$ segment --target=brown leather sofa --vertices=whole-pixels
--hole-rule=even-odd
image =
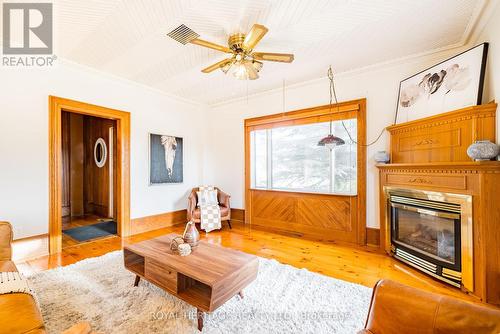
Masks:
[[[192,221],[196,223],[201,223],[201,211],[199,207],[197,207],[198,202],[197,191],[199,191],[199,188],[193,188],[188,198],[187,217],[188,221]],[[227,221],[230,229],[232,229],[230,219],[231,219],[230,200],[230,195],[229,195],[216,187],[221,216],[221,221]]]
[[[38,333],[45,333],[43,320],[34,298],[31,295],[22,293],[13,293],[0,295],[0,333]],[[11,225],[7,222],[0,222],[0,271],[18,271],[14,263],[11,259],[12,255],[11,244],[13,236]]]
[[[12,293],[10,294],[0,294],[0,334],[19,334],[23,333],[32,334],[39,334],[46,333],[44,326],[43,319],[35,301],[31,295],[23,293]],[[0,221],[0,272],[9,272],[18,271],[12,259],[12,249],[11,245],[13,237],[12,227],[9,222]],[[89,322],[81,322],[67,330],[62,334],[93,334]]]
[[[357,334],[448,334],[496,334],[500,333],[500,310],[490,307],[464,301],[458,299],[424,291],[397,283],[389,280],[381,280],[375,286],[373,292],[367,320],[364,329]]]

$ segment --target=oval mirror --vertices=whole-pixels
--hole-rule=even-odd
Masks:
[[[98,138],[95,143],[94,148],[94,158],[96,165],[100,168],[104,167],[107,157],[107,148],[106,143],[103,138]]]

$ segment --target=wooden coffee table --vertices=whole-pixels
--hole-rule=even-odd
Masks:
[[[238,293],[243,299],[243,289],[257,277],[258,269],[258,257],[249,254],[212,244],[202,240],[190,255],[183,257],[173,253],[170,249],[170,240],[179,235],[173,234],[167,235],[133,244],[129,244],[124,247],[124,262],[127,269],[136,274],[134,286],[138,285],[141,277],[197,308],[198,330],[202,330],[204,312],[212,312]]]

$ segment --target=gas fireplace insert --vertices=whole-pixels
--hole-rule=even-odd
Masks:
[[[460,287],[462,279],[462,240],[467,231],[463,231],[464,227],[464,221],[471,220],[470,209],[471,200],[469,195],[449,194],[410,189],[390,188],[386,190],[388,205],[388,222],[390,233],[391,252],[394,257],[426,273],[455,286]]]

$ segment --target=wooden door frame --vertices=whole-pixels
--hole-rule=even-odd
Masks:
[[[49,95],[49,254],[55,254],[62,250],[62,177],[61,173],[62,153],[62,132],[61,123],[62,111],[116,120],[116,153],[117,157],[116,170],[116,195],[118,235],[125,237],[131,234],[130,219],[130,113],[77,101]]]

